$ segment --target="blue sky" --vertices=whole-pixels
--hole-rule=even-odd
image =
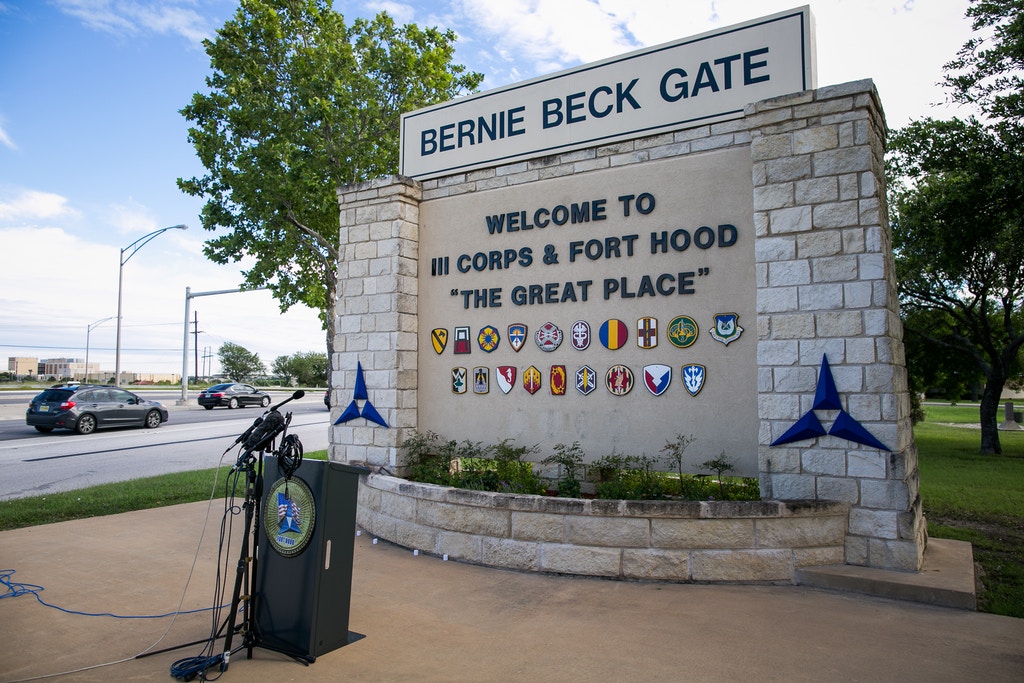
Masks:
[[[237,2],[222,0],[0,0],[0,356],[84,357],[88,331],[90,360],[114,370],[115,320],[91,325],[116,314],[119,250],[154,229],[185,223],[191,229],[166,231],[125,264],[121,369],[143,372],[181,372],[185,287],[201,293],[238,287],[240,265],[215,265],[202,256],[202,242],[212,235],[199,227],[200,200],[181,194],[174,180],[204,173],[186,137],[187,123],[178,112],[203,85],[210,63],[200,43],[232,16]],[[439,0],[388,2],[334,2],[349,19],[388,10],[398,21],[451,28],[460,35],[455,60],[485,74],[485,90],[799,6],[800,2],[767,0]],[[821,0],[809,3],[816,22],[819,87],[872,77],[878,87],[890,128],[924,116],[947,117],[957,112],[941,104],[941,68],[970,35],[966,0]],[[267,292],[193,298],[192,310],[198,313],[200,354],[229,340],[257,353],[268,366],[276,356],[326,348],[316,313],[299,306],[282,315]]]

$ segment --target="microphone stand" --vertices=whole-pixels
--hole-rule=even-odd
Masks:
[[[244,440],[241,435],[238,439],[245,442],[234,469],[244,469],[246,473],[246,494],[243,506],[245,513],[244,535],[237,567],[231,609],[228,620],[221,665],[222,673],[228,669],[231,653],[246,649],[248,659],[252,659],[253,649],[259,644],[255,627],[253,603],[253,577],[258,576],[259,538],[261,519],[260,509],[263,493],[263,455],[266,450],[274,451],[276,437],[286,430],[291,420],[291,413],[272,424],[266,419],[289,401],[302,398],[304,391],[298,390],[291,397],[272,407],[248,430],[249,436]],[[240,605],[243,611],[242,623],[239,630],[243,633],[242,644],[233,652],[231,646]],[[259,458],[253,457],[253,451],[259,449]],[[250,554],[250,542],[253,548]]]
[[[225,638],[224,649],[219,659],[221,673],[227,670],[231,654],[246,648],[248,660],[252,658],[253,650],[258,644],[252,601],[252,579],[256,574],[259,553],[260,507],[263,491],[263,456],[266,451],[274,452],[276,436],[287,431],[292,416],[290,412],[283,418],[279,417],[271,425],[266,419],[285,404],[304,396],[304,390],[297,390],[290,397],[270,408],[261,416],[226,449],[224,455],[238,444],[244,444],[231,473],[245,470],[246,482],[244,503],[245,519],[242,544],[237,565],[230,613],[215,634],[210,638],[140,654],[135,658],[142,658],[206,642],[212,643],[221,637]],[[217,658],[203,663],[203,668],[179,677],[184,680],[191,680],[217,664]],[[243,643],[235,650],[230,649],[234,633],[242,633]],[[243,612],[242,624],[236,624],[240,606]],[[173,666],[172,675],[179,679]],[[254,454],[254,450],[259,452],[258,459]]]

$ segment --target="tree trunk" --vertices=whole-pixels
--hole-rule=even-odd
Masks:
[[[993,373],[988,379],[983,389],[979,413],[981,432],[981,441],[980,454],[1001,454],[1001,448],[998,431],[998,414],[1000,398],[1006,377]]]

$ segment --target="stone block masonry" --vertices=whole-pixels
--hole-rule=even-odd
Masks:
[[[432,555],[476,564],[520,570],[626,579],[689,582],[742,582],[793,583],[796,569],[806,566],[842,563],[849,505],[831,502],[787,503],[779,501],[743,502],[703,502],[583,500],[470,491],[417,483],[383,475],[370,475],[361,481],[357,522],[371,534]]]
[[[417,318],[419,208],[424,202],[494,189],[529,186],[551,179],[577,178],[584,185],[589,174],[668,158],[748,149],[752,176],[756,303],[757,385],[758,436],[755,444],[763,506],[821,505],[829,515],[721,518],[679,505],[680,519],[626,515],[611,522],[595,512],[597,501],[544,502],[541,508],[504,508],[501,519],[451,506],[476,504],[415,495],[416,504],[392,500],[397,483],[377,486],[387,477],[371,477],[361,496],[360,523],[386,540],[479,563],[543,571],[565,571],[578,566],[595,575],[693,580],[789,580],[794,565],[841,563],[910,571],[919,570],[926,544],[889,228],[887,223],[883,163],[886,126],[872,81],[858,81],[754,103],[736,120],[418,182],[395,177],[339,188],[341,252],[336,353],[331,360],[335,415],[351,400],[357,362],[362,364],[375,406],[391,426],[387,430],[357,421],[332,427],[330,458],[400,471],[399,446],[418,425],[416,408],[431,397],[418,394],[417,350],[428,334]],[[828,435],[775,447],[771,444],[812,408],[823,357],[827,357],[844,411],[892,451],[881,451]],[[840,413],[837,409],[814,411],[826,431]],[[577,506],[590,512],[577,521],[558,506]]]

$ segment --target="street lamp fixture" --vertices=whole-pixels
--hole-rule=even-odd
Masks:
[[[115,386],[120,386],[121,375],[120,368],[121,334],[122,312],[123,267],[137,251],[161,234],[169,230],[176,229],[187,230],[188,226],[184,224],[179,224],[154,231],[141,237],[120,250],[120,258],[118,292],[117,323],[115,361]]]
[[[85,383],[89,384],[89,358],[90,338],[91,330],[94,329],[104,323],[115,318],[115,316],[111,316],[94,322],[87,326],[87,340],[86,347],[85,370]]]

